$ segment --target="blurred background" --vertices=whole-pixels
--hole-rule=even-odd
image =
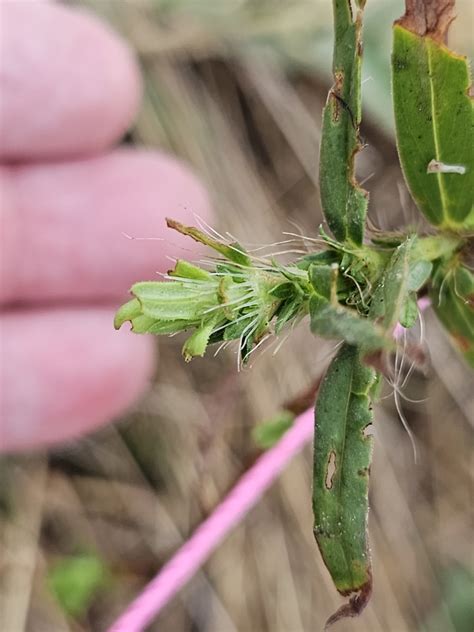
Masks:
[[[46,454],[4,458],[1,462],[0,533],[11,562],[1,568],[0,605],[6,632],[92,632],[104,630],[207,515],[260,453],[250,434],[256,423],[272,416],[284,402],[307,389],[326,368],[334,346],[311,337],[303,323],[277,353],[257,354],[251,366],[238,374],[234,349],[184,365],[180,355],[182,339],[160,339],[160,362],[152,388],[127,417],[93,435]],[[146,93],[138,120],[123,142],[167,149],[192,164],[212,195],[219,230],[232,232],[245,245],[279,242],[285,230],[313,236],[322,220],[316,179],[321,110],[329,87],[332,44],[331,2],[319,0],[91,0],[69,3],[84,6],[102,16],[129,41],[141,61]],[[414,464],[412,448],[395,409],[390,384],[376,412],[376,446],[372,471],[370,529],[375,583],[372,600],[361,618],[339,623],[338,631],[409,632],[471,632],[474,628],[473,476],[472,465],[474,402],[472,378],[429,311],[425,316],[428,369],[413,374],[406,387],[407,400],[402,407],[418,443],[419,465]],[[322,563],[312,536],[311,495],[311,450],[309,445],[150,628],[162,632],[304,632],[321,629],[326,618],[342,603]],[[362,134],[368,145],[358,159],[357,169],[371,195],[371,221],[385,229],[415,221],[416,213],[404,187],[395,152],[389,88],[390,25],[403,11],[400,1],[370,0],[366,11],[364,79],[365,101]],[[460,16],[452,32],[451,44],[459,53],[472,54],[472,4],[467,0],[457,3]]]

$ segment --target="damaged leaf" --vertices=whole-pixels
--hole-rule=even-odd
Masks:
[[[197,228],[190,226],[186,226],[168,217],[166,221],[168,227],[173,229],[182,234],[190,237],[196,241],[213,249],[229,260],[241,266],[250,266],[252,262],[250,258],[245,252],[243,248],[237,243],[226,244],[226,243],[215,239]]]
[[[445,43],[449,26],[455,17],[455,0],[405,0],[406,12],[396,23],[410,31],[422,37],[428,37],[440,43]]]
[[[338,591],[343,595],[352,595],[351,599],[327,621],[327,627],[343,617],[358,615],[365,606],[370,596],[372,583],[371,567],[367,533],[369,476],[373,439],[371,432],[366,431],[373,421],[370,393],[378,378],[374,370],[361,362],[359,348],[345,343],[333,360],[322,383],[316,405],[314,447],[313,488],[314,534],[324,561]]]
[[[320,162],[319,179],[321,202],[325,217],[334,236],[340,242],[351,242],[358,245],[362,244],[368,203],[368,194],[355,181],[354,166],[355,155],[361,148],[359,136],[359,126],[361,118],[361,101],[360,82],[362,53],[361,42],[361,11],[357,10],[357,16],[353,16],[350,0],[333,0],[335,35],[333,63],[333,71],[334,83],[329,93],[326,105],[323,112],[323,125],[320,152]]]

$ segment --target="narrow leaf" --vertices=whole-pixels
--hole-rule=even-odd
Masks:
[[[219,241],[211,237],[202,231],[194,227],[188,227],[174,220],[166,218],[167,226],[184,235],[189,236],[196,241],[210,247],[231,261],[242,266],[251,266],[251,259],[245,252],[242,246],[236,243],[228,244]]]
[[[360,317],[353,311],[341,306],[335,306],[315,296],[310,299],[309,307],[311,322],[311,330],[314,334],[325,338],[343,340],[352,344],[359,344],[367,352],[390,347],[392,343],[390,339],[385,336],[383,330],[373,322],[365,318]]]
[[[362,244],[369,195],[355,182],[354,169],[354,159],[361,146],[359,138],[359,126],[361,118],[360,76],[361,72],[361,12],[353,19],[350,0],[333,0],[335,39],[334,44],[333,67],[334,83],[329,93],[323,116],[323,125],[320,152],[320,162],[319,181],[322,208],[329,226],[335,238],[339,241],[349,241],[358,245]]]
[[[327,626],[346,616],[356,616],[361,612],[370,597],[372,581],[367,531],[369,474],[373,440],[371,429],[372,418],[370,392],[377,379],[375,371],[361,363],[358,347],[345,344],[333,360],[322,383],[316,405],[315,422],[313,492],[314,533],[324,561],[339,592],[344,595],[356,593],[347,604],[328,620]]]

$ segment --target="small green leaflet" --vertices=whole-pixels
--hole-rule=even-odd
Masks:
[[[59,603],[64,612],[69,616],[78,618],[84,616],[91,605],[97,597],[107,586],[110,579],[109,574],[104,564],[97,556],[90,554],[83,554],[74,556],[61,558],[49,570],[47,578],[47,584]]]
[[[260,423],[253,428],[252,433],[252,437],[256,445],[263,450],[267,450],[275,445],[292,425],[296,416],[291,412],[287,410],[282,410],[271,419]]]
[[[398,150],[405,178],[414,200],[431,223],[436,226],[461,232],[473,227],[474,171],[474,117],[473,102],[469,95],[471,81],[467,61],[464,57],[457,55],[430,37],[418,35],[396,23],[393,30],[392,83]]]
[[[371,408],[371,392],[377,381],[375,370],[361,363],[359,348],[344,343],[332,362],[321,385],[316,405],[315,420],[313,489],[314,534],[324,561],[338,591],[344,595],[356,594],[327,621],[327,627],[341,618],[359,614],[370,597],[372,580],[367,531],[369,474],[373,443],[371,428],[373,418]]]
[[[474,275],[470,270],[458,262],[453,266],[449,267],[446,265],[440,264],[434,275],[431,297],[433,307],[439,318],[451,335],[470,366],[474,369]]]
[[[383,327],[384,331],[391,334],[397,323],[401,321],[404,326],[412,326],[416,320],[417,315],[416,298],[415,292],[421,288],[429,278],[432,268],[432,263],[421,259],[414,262],[418,240],[416,236],[412,235],[399,245],[393,253],[387,265],[380,281],[375,290],[371,303],[369,317],[374,320],[379,321]]]
[[[309,307],[311,322],[311,331],[316,335],[331,339],[344,340],[352,344],[359,344],[367,352],[385,348],[390,349],[393,344],[390,338],[386,337],[380,327],[366,318],[359,317],[356,312],[341,306],[334,306],[327,301],[322,301],[315,296],[310,299]]]

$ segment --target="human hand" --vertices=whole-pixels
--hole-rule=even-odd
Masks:
[[[0,451],[17,451],[69,440],[110,421],[126,409],[146,387],[154,366],[153,340],[113,330],[113,313],[135,279],[155,278],[157,270],[168,268],[166,256],[175,253],[180,236],[173,235],[173,247],[166,241],[129,241],[121,234],[164,237],[165,213],[185,222],[192,221],[186,207],[206,218],[210,212],[205,190],[189,170],[173,158],[157,152],[112,148],[132,121],[138,107],[141,89],[138,67],[124,42],[89,13],[44,2],[2,2],[0,6],[2,29],[0,41],[0,150],[1,238],[0,301],[4,309],[0,317]]]

